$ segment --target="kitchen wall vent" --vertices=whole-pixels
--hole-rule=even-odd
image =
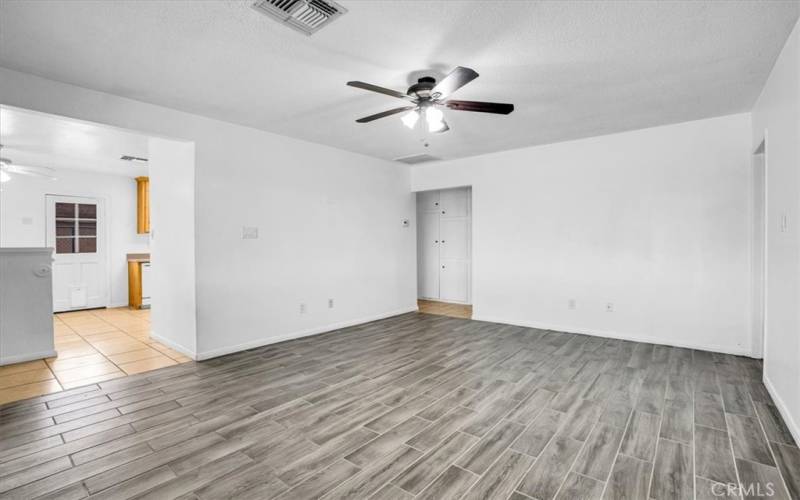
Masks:
[[[412,165],[421,163],[433,161],[438,161],[442,159],[428,154],[416,154],[414,155],[396,158],[393,160],[396,161]]]
[[[346,8],[330,0],[258,0],[252,6],[256,11],[265,14],[294,29],[310,36],[334,20],[347,12]]]

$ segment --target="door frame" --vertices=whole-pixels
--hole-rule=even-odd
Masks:
[[[415,238],[419,238],[421,219],[421,213],[419,209],[419,198],[422,193],[437,191],[443,191],[455,189],[467,189],[467,206],[469,222],[467,228],[468,234],[467,238],[468,242],[468,246],[469,260],[467,276],[467,302],[458,302],[446,301],[441,298],[441,292],[438,299],[427,299],[419,295],[419,273],[420,269],[419,254],[419,240],[415,246],[416,258],[417,299],[428,300],[434,300],[438,302],[472,306],[474,311],[475,299],[475,267],[475,221],[474,188],[473,184],[455,185],[457,186],[434,187],[413,191],[415,198],[415,211],[417,218],[417,226],[415,234]],[[441,278],[439,285],[441,289]]]
[[[750,169],[751,181],[751,186],[755,186],[755,180],[757,173],[755,169],[757,162],[762,162],[763,178],[763,211],[762,216],[763,238],[761,251],[762,255],[761,270],[753,268],[753,255],[751,254],[751,286],[750,321],[753,328],[752,356],[766,361],[767,352],[768,310],[768,294],[769,226],[770,215],[769,210],[769,179],[767,139],[767,131],[765,130],[762,138],[752,152]],[[754,188],[751,188],[751,222],[750,226],[751,236],[751,252],[755,249],[757,235],[753,232],[756,212]],[[760,325],[755,324],[756,320],[755,316],[756,312],[757,302],[760,302],[761,318]],[[761,281],[761,292],[760,297],[756,297],[756,280]]]
[[[45,231],[44,240],[46,245],[50,245],[50,239],[51,229],[55,229],[50,225],[55,223],[55,216],[51,218],[51,214],[49,208],[49,200],[52,198],[57,198],[73,200],[90,200],[97,203],[100,216],[97,232],[98,234],[98,244],[102,244],[104,251],[104,288],[105,288],[102,307],[107,308],[110,306],[111,286],[111,252],[109,247],[108,228],[108,212],[106,209],[108,204],[105,197],[97,196],[89,196],[69,194],[45,193],[44,198],[45,226]],[[53,249],[52,259],[55,260],[55,245]]]

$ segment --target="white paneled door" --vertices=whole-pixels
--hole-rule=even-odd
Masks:
[[[418,269],[419,297],[449,302],[470,303],[471,221],[471,191],[468,187],[418,193]]]
[[[469,262],[461,260],[441,260],[440,285],[440,300],[447,302],[453,302],[466,303],[468,300],[468,270]]]
[[[440,224],[438,212],[428,211],[419,213],[418,252],[418,291],[421,298],[435,299],[439,297],[439,257],[440,247],[439,236]]]
[[[53,268],[53,307],[55,312],[101,307],[107,306],[107,273],[106,246],[103,203],[100,199],[65,196],[47,195],[46,200],[47,219],[46,238],[47,246],[55,249]]]

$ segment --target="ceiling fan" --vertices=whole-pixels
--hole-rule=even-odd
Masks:
[[[378,119],[409,111],[400,119],[407,127],[413,129],[421,116],[425,117],[429,132],[441,133],[450,130],[439,107],[445,107],[455,110],[502,114],[510,114],[514,109],[514,104],[488,102],[455,100],[449,99],[450,95],[479,76],[477,72],[472,69],[458,66],[441,81],[437,83],[433,77],[426,76],[418,79],[417,83],[408,88],[405,94],[401,92],[359,81],[349,81],[346,85],[410,101],[412,105],[400,107],[357,119],[357,123],[367,123]]]
[[[9,181],[13,178],[11,174],[22,175],[44,178],[50,180],[56,180],[53,169],[45,167],[39,167],[15,165],[11,159],[3,157],[0,157],[0,182],[4,183]],[[0,145],[0,149],[2,149],[3,145]]]

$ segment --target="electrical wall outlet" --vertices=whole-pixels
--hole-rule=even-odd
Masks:
[[[614,312],[614,304],[610,302],[606,304],[606,312]]]
[[[568,302],[568,309],[573,310],[577,309],[576,308],[576,300],[574,299],[569,299]]]
[[[307,308],[305,303],[300,303],[299,308],[299,310],[300,314],[304,314],[307,312]]]
[[[330,309],[334,308],[334,300],[333,298],[329,298],[328,301],[328,306]]]

